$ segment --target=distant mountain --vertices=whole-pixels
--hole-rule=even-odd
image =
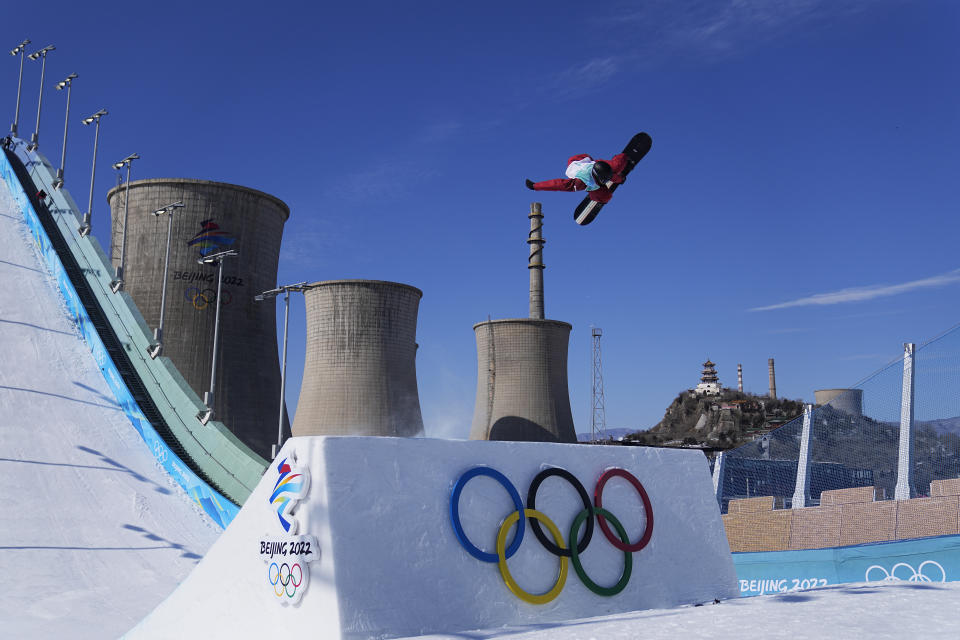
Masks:
[[[951,417],[953,418],[948,418],[925,421],[917,421],[916,423],[918,427],[928,426],[934,429],[938,435],[943,435],[948,433],[952,433],[960,435],[960,417]]]
[[[621,440],[626,436],[637,432],[639,430],[632,428],[606,428],[604,439],[617,441]],[[585,433],[578,433],[577,438],[578,442],[590,442],[592,438],[590,432]]]

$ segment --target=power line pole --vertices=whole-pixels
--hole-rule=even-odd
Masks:
[[[592,406],[591,429],[591,441],[595,443],[599,439],[605,439],[606,433],[605,404],[603,381],[600,339],[602,335],[602,329],[595,327],[591,327],[593,344],[592,351],[593,355],[592,380]]]

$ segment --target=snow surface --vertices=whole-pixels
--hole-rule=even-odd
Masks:
[[[635,612],[557,624],[535,624],[489,630],[419,636],[423,640],[636,640],[752,640],[756,639],[825,640],[903,640],[957,640],[960,636],[960,583],[877,582],[838,585],[812,590],[775,595],[725,600],[717,604]]]
[[[111,394],[91,354],[68,316],[59,291],[36,251],[23,220],[4,183],[0,182],[0,483],[0,575],[4,593],[0,600],[0,637],[110,638],[120,636],[154,608],[190,571],[222,532],[161,469]]]

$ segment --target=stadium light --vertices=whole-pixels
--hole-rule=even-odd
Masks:
[[[159,324],[154,333],[155,343],[147,348],[148,354],[154,359],[160,355],[163,347],[162,338],[168,270],[170,254],[170,249],[172,233],[172,224],[173,214],[176,210],[185,206],[182,200],[165,206],[153,212],[153,215],[158,217],[164,213],[168,214],[168,225],[165,256],[162,284]]]
[[[18,125],[21,96],[21,92],[23,72],[23,66],[25,55],[25,46],[31,42],[29,39],[26,39],[9,52],[11,56],[20,56],[20,66],[17,93],[17,99],[15,117],[11,127],[11,135],[16,137],[18,133]]]
[[[278,434],[277,444],[272,445],[271,459],[275,458],[283,443],[283,426],[285,402],[285,374],[287,359],[287,344],[289,312],[289,297],[290,291],[305,291],[308,287],[306,281],[294,284],[281,286],[254,296],[254,300],[260,302],[274,298],[283,292],[285,306],[283,340],[280,399]]]
[[[37,150],[39,141],[39,131],[43,93],[43,86],[45,74],[45,63],[47,54],[56,48],[52,45],[48,45],[42,49],[28,56],[32,60],[41,59],[41,75],[37,117],[36,129],[31,137],[31,141],[27,148],[30,151]]]
[[[100,121],[101,118],[109,113],[105,109],[101,109],[91,116],[83,119],[81,124],[85,125],[96,124],[92,167],[91,172],[90,190],[87,210],[83,217],[82,225],[77,229],[81,237],[88,235],[91,230],[93,195],[96,164]]]
[[[54,188],[59,189],[63,186],[64,181],[63,177],[64,171],[68,128],[70,108],[70,102],[72,87],[72,81],[78,77],[77,73],[72,73],[67,77],[56,85],[56,89],[59,91],[65,88],[67,89],[66,111],[61,161],[60,166],[57,171],[56,178],[53,184]]]
[[[217,367],[217,359],[221,302],[223,261],[228,257],[233,257],[239,255],[236,250],[231,249],[202,257],[196,261],[200,264],[217,265],[218,271],[213,348],[210,385],[209,391],[204,393],[203,401],[207,409],[198,413],[196,417],[204,426],[214,417],[214,397]]]
[[[118,170],[126,165],[127,171],[124,193],[124,207],[120,256],[119,264],[116,269],[116,275],[115,280],[111,282],[110,287],[113,292],[117,293],[123,288],[124,282],[123,278],[125,263],[126,231],[128,220],[128,206],[129,186],[131,167],[133,161],[141,157],[135,153],[128,156],[122,160],[112,165],[113,168]]]

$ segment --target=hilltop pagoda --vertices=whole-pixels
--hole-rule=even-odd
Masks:
[[[722,386],[720,385],[714,363],[708,359],[703,365],[703,370],[701,376],[701,381],[694,390],[697,395],[712,396],[719,396],[722,391]]]

